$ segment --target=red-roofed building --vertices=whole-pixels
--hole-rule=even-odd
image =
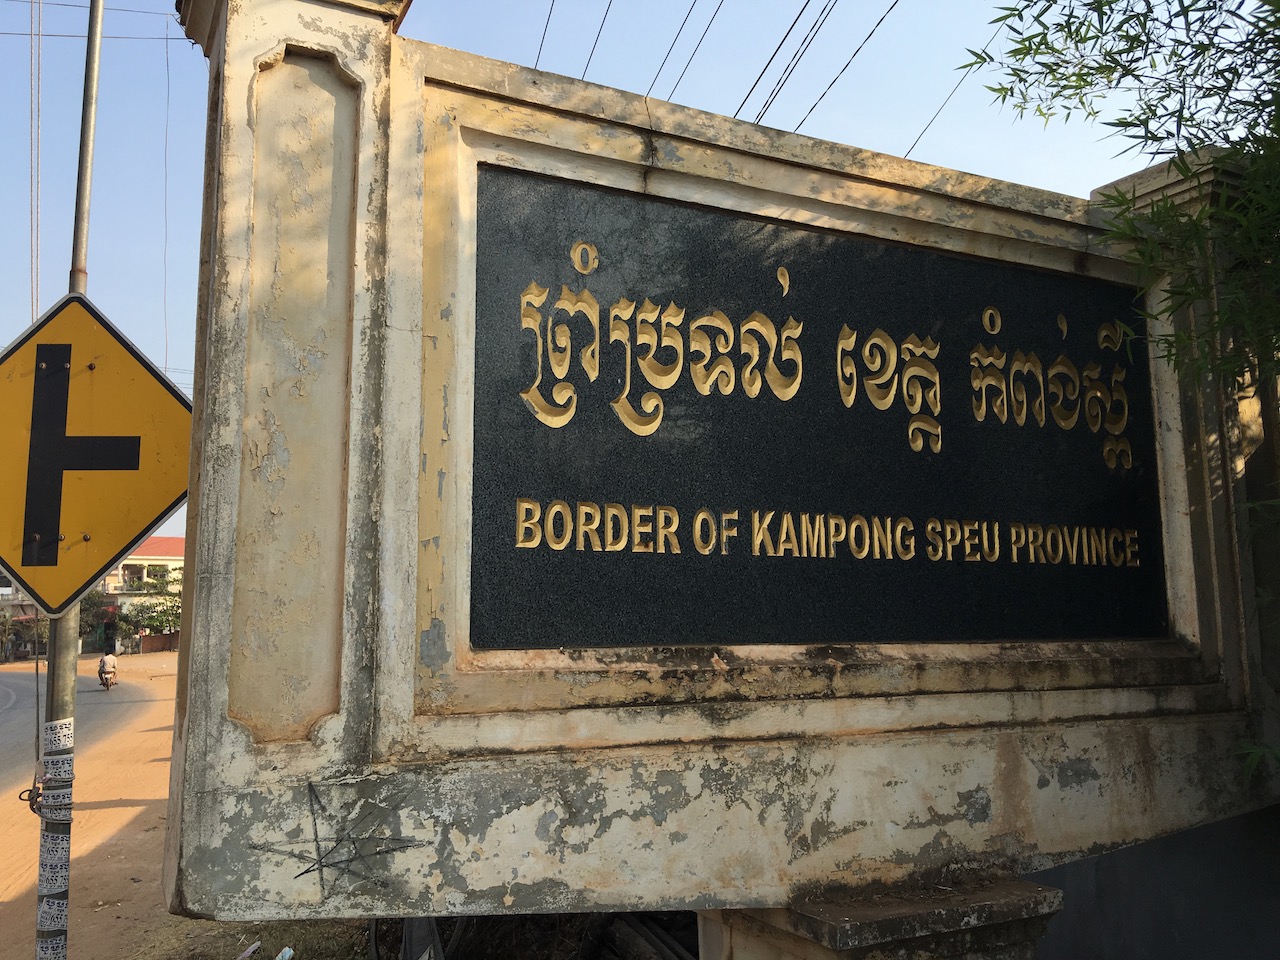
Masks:
[[[175,571],[180,571],[184,564],[185,538],[180,536],[153,536],[146,539],[104,577],[103,588],[107,594],[128,594],[145,592],[144,582],[172,579]]]

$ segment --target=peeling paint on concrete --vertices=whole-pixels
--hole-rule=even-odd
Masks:
[[[1086,783],[1101,780],[1101,776],[1092,762],[1087,758],[1075,758],[1059,764],[1056,771],[1056,777],[1059,788],[1064,789],[1079,787]]]
[[[1246,809],[1280,795],[1280,782],[1242,783],[1232,750],[1244,735],[1277,728],[1264,686],[1244,684],[1251,640],[1237,591],[1234,527],[1219,476],[1222,410],[1157,371],[1170,572],[1176,618],[1171,641],[925,645],[879,642],[820,647],[477,651],[468,644],[470,439],[474,263],[467,252],[474,211],[467,179],[477,163],[498,163],[773,219],[1122,281],[1131,269],[1104,248],[1085,202],[782,133],[389,36],[383,8],[298,2],[227,10],[226,46],[214,46],[220,151],[202,339],[209,352],[197,459],[201,485],[188,652],[189,702],[177,735],[168,889],[180,909],[227,918],[778,906],[808,895],[1034,869]],[[320,878],[313,848],[325,818],[369,846],[347,850],[357,867]],[[317,88],[354,117],[327,135],[323,111],[303,102]],[[214,22],[212,0],[184,0],[184,25]],[[271,124],[262,103],[289,114]]]

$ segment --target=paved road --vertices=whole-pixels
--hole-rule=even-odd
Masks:
[[[41,660],[38,683],[32,661],[0,665],[0,800],[30,785],[35,763],[35,741],[37,730],[36,690],[39,690],[39,720],[43,719],[47,679],[47,664]],[[128,701],[136,703],[144,693],[137,676],[127,681],[129,661],[136,659],[122,657],[121,683],[109,692],[96,683],[96,656],[82,658],[78,665],[76,741],[77,752],[93,745],[111,731],[111,723]],[[170,664],[176,663],[176,653],[167,656]],[[148,662],[142,667],[149,672],[153,665]]]
[[[87,960],[122,960],[138,956],[139,945],[171,935],[185,939],[184,922],[165,913],[160,884],[177,655],[169,653],[121,657],[121,683],[108,692],[96,683],[96,656],[81,658],[78,664],[76,738],[75,818],[72,831],[71,909],[72,955]],[[0,666],[0,960],[26,960],[34,955],[35,882],[40,822],[17,799],[18,791],[30,785],[33,768],[37,683],[32,663]],[[45,674],[42,666],[39,687],[43,707]]]

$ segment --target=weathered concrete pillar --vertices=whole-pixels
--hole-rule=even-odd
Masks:
[[[1062,906],[1062,894],[1058,890],[1022,881],[1006,880],[969,888],[931,888],[923,891],[804,902],[789,909],[703,912],[699,913],[700,960],[957,960],[1034,960],[1036,943],[1044,933],[1049,920]]]
[[[369,699],[351,694],[371,682],[373,569],[357,561],[374,549],[382,359],[385,326],[386,119],[392,23],[405,5],[254,0],[233,4],[186,0],[178,6],[184,27],[210,58],[209,119],[198,314],[186,600],[182,633],[183,657],[219,665],[198,675],[230,724],[215,737],[251,766],[269,769],[279,760],[262,750],[269,744],[289,745],[301,770],[367,760],[372,720]],[[196,729],[186,741],[187,677],[179,691],[174,770],[182,769],[187,743],[196,745],[188,779],[175,776],[173,796],[200,795],[227,775],[209,756],[209,734]]]

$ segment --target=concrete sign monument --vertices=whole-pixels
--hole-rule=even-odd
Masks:
[[[999,904],[974,894],[933,912],[934,932],[1043,920],[1054,898],[1008,877],[1252,808],[1278,796],[1280,783],[1246,780],[1234,752],[1241,738],[1278,737],[1276,693],[1259,672],[1278,655],[1250,618],[1254,573],[1235,493],[1250,454],[1232,398],[1179,378],[1145,348],[1131,268],[1105,247],[1086,202],[783,133],[395,37],[398,4],[257,2],[228,7],[190,0],[181,17],[211,61],[218,138],[211,143],[200,326],[188,585],[167,874],[173,908],[218,917],[468,914],[679,908],[703,910],[704,949],[727,958],[744,939],[868,945],[893,926],[815,907],[886,885],[1001,878]],[[1133,183],[1154,193],[1171,186],[1154,174]]]

